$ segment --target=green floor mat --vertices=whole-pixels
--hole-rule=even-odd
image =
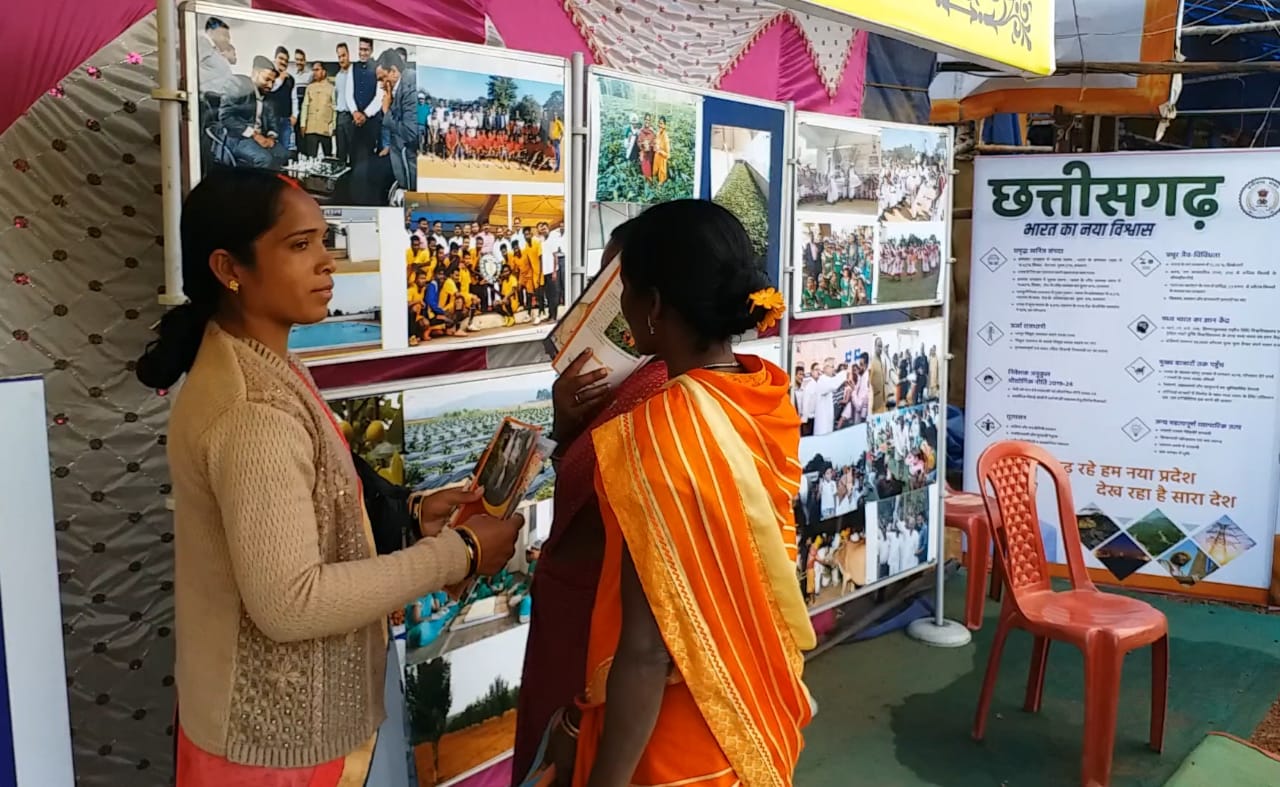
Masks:
[[[1217,734],[1210,734],[1193,750],[1164,787],[1219,787],[1226,784],[1232,787],[1275,787],[1280,784],[1280,760],[1273,757],[1237,739]]]

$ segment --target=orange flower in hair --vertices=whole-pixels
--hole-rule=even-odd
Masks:
[[[786,310],[785,301],[781,293],[772,286],[752,293],[749,297],[749,301],[754,309],[764,309],[765,313],[757,322],[757,331],[763,333],[776,325],[785,314]]]

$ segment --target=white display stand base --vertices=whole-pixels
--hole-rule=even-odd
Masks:
[[[954,621],[944,619],[940,625],[933,617],[917,619],[909,624],[907,630],[907,635],[918,641],[931,646],[943,648],[955,648],[962,647],[970,643],[972,639],[971,633],[964,625]]]

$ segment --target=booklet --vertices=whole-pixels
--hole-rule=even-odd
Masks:
[[[458,507],[449,522],[451,527],[459,527],[475,516],[488,515],[500,519],[510,518],[522,502],[531,484],[541,470],[545,459],[554,452],[555,442],[543,436],[541,427],[525,423],[508,416],[504,418],[476,466],[468,488],[482,487],[485,492],[479,501]],[[454,598],[464,598],[468,596],[475,580],[447,590]]]
[[[546,348],[552,359],[552,367],[562,374],[584,350],[591,350],[592,356],[583,369],[584,373],[603,368],[609,372],[605,380],[611,388],[616,387],[649,359],[637,353],[631,329],[622,313],[621,302],[622,283],[619,264],[616,259],[601,271],[555,327],[545,341]]]

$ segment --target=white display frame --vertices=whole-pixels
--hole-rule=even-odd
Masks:
[[[883,311],[943,306],[949,298],[949,280],[944,279],[940,284],[941,292],[937,298],[872,304],[838,309],[808,312],[794,311],[791,293],[800,288],[803,269],[796,259],[801,255],[800,239],[795,230],[801,210],[795,199],[795,170],[798,165],[797,149],[800,125],[808,125],[838,129],[857,133],[874,130],[878,135],[886,129],[923,132],[945,137],[947,147],[946,168],[948,177],[945,193],[939,197],[946,206],[946,214],[937,221],[944,229],[940,254],[940,279],[948,275],[947,266],[952,257],[952,223],[954,211],[955,167],[955,131],[936,126],[844,117],[805,111],[796,111],[791,133],[792,195],[787,205],[790,210],[793,239],[788,251],[791,255],[788,300],[788,312],[791,319],[806,320]],[[826,218],[876,226],[876,265],[878,278],[879,254],[885,223],[879,219],[879,212],[867,215],[807,209],[803,212]]]
[[[523,51],[462,42],[378,28],[198,1],[181,4],[182,84],[185,91],[186,115],[183,122],[186,188],[187,192],[201,180],[198,41],[201,31],[196,18],[202,14],[247,23],[268,24],[321,33],[371,38],[416,47],[424,47],[502,61],[508,64],[525,64],[562,70],[563,78],[565,139],[562,143],[561,165],[564,176],[564,237],[575,238],[578,232],[578,210],[572,201],[580,164],[573,145],[566,145],[578,121],[574,92],[574,68],[572,59]],[[462,336],[409,346],[406,334],[403,346],[398,341],[389,345],[386,315],[399,305],[385,301],[388,289],[384,270],[383,348],[305,360],[308,367],[314,367],[538,341],[547,336],[555,323],[533,325],[481,337]],[[568,243],[565,255],[565,309],[576,297],[571,273],[579,266],[577,245]],[[396,209],[404,215],[405,205],[334,205],[321,207],[342,208]],[[407,322],[402,313],[390,328],[407,334]],[[382,265],[399,264],[399,257],[389,261],[383,256]],[[384,256],[388,247],[385,238],[383,245]]]
[[[5,402],[4,443],[11,447],[0,456],[0,530],[6,547],[0,551],[0,595],[3,599],[3,645],[6,674],[0,688],[7,686],[17,787],[71,787],[75,783],[71,743],[59,583],[54,526],[54,513],[48,459],[49,455],[44,380],[40,377],[0,378],[0,401]]]

